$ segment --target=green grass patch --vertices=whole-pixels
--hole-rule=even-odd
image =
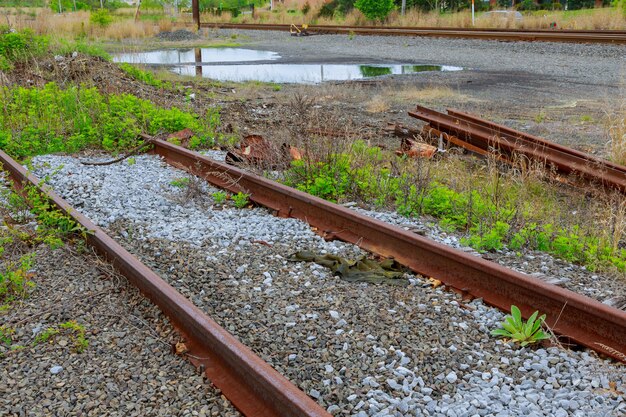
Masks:
[[[559,258],[586,266],[589,270],[612,269],[626,272],[626,250],[619,247],[614,238],[593,225],[572,223],[571,216],[556,194],[547,191],[539,179],[522,181],[517,177],[508,177],[497,168],[479,169],[474,178],[462,184],[452,175],[442,175],[435,166],[436,162],[406,159],[380,149],[367,147],[363,142],[356,141],[346,152],[328,154],[324,157],[294,161],[285,176],[284,182],[300,190],[334,202],[357,200],[371,203],[378,208],[391,208],[406,216],[430,216],[438,220],[442,230],[463,233],[462,243],[481,251],[495,251],[507,247],[512,250],[528,249],[547,252]],[[433,171],[439,172],[439,179]]]
[[[141,99],[129,94],[102,95],[96,88],[72,87],[63,89],[53,82],[41,88],[6,87],[0,88],[0,98],[4,104],[0,111],[0,147],[14,157],[21,159],[35,155],[62,152],[72,153],[87,148],[101,148],[111,151],[125,150],[137,146],[139,133],[155,134],[175,132],[189,127],[196,135],[191,141],[193,147],[209,146],[214,144],[217,136],[214,129],[219,125],[219,109],[209,109],[202,117],[175,107],[167,109],[158,107],[149,101]]]

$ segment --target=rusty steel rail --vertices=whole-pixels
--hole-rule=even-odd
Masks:
[[[522,156],[550,167],[554,167],[558,171],[566,175],[572,175],[593,185],[611,188],[626,192],[626,168],[620,166],[563,146],[551,143],[545,140],[485,121],[455,111],[454,115],[441,113],[422,106],[417,106],[415,111],[409,112],[410,116],[428,122],[431,127],[439,131],[444,132],[485,151],[492,151],[499,156],[507,158],[509,162],[515,160],[515,155]]]
[[[445,284],[463,293],[482,298],[489,304],[506,311],[514,304],[522,310],[524,316],[528,318],[536,309],[547,314],[547,324],[557,333],[597,351],[626,362],[626,312],[605,305],[597,301],[565,289],[545,283],[540,280],[452,248],[305,193],[214,160],[184,148],[159,140],[154,140],[154,153],[163,157],[169,163],[207,180],[217,186],[233,192],[246,191],[253,202],[273,210],[277,216],[301,219],[317,229],[325,238],[335,238],[358,245],[362,248],[385,257],[391,257],[420,274],[439,279]]]
[[[592,43],[605,43],[626,44],[626,31],[614,30],[601,31],[579,30],[531,30],[509,29],[473,28],[448,28],[426,27],[358,26],[310,25],[307,30],[313,33],[351,34],[368,35],[440,37],[449,38],[466,38],[509,41],[536,41],[559,42]],[[200,27],[207,28],[283,31],[289,31],[290,24],[242,24],[210,22],[200,23]]]
[[[514,137],[519,141],[527,142],[529,144],[535,144],[544,147],[553,149],[568,154],[586,161],[590,164],[596,166],[601,165],[614,170],[626,173],[626,167],[612,162],[595,157],[587,153],[552,142],[545,139],[492,122],[471,114],[452,109],[447,109],[447,114],[454,117],[461,119],[473,124],[489,128],[494,132],[498,134],[503,134]]]
[[[89,231],[87,238],[88,242],[96,251],[110,262],[134,285],[147,297],[160,308],[184,338],[188,352],[185,356],[195,365],[204,371],[214,385],[246,416],[290,416],[294,417],[305,416],[330,417],[330,414],[215,322],[160,277],[122,247],[90,220],[72,208],[68,203],[46,186],[40,184],[39,180],[0,149],[0,162],[17,184],[32,183],[60,209],[66,212],[78,223]]]

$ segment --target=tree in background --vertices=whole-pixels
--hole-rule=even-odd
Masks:
[[[385,19],[394,7],[394,0],[356,0],[354,6],[366,16],[370,20],[381,20]]]

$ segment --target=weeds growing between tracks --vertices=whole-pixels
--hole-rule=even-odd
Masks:
[[[291,139],[302,151],[303,159],[293,162],[282,178],[284,182],[303,191],[338,203],[356,201],[367,207],[394,210],[407,217],[422,216],[436,220],[442,230],[461,234],[463,243],[481,251],[493,251],[507,248],[514,251],[536,250],[550,253],[559,258],[586,266],[589,270],[597,270],[626,272],[626,251],[623,246],[626,229],[626,199],[620,194],[590,189],[581,191],[566,187],[553,180],[554,176],[547,167],[522,161],[512,168],[501,164],[495,156],[486,160],[478,160],[450,151],[442,158],[426,159],[398,156],[392,151],[368,144],[346,130],[348,138],[344,140],[306,134],[316,129],[312,125],[333,129],[333,120],[319,121],[314,115],[305,117],[301,125],[288,125]],[[295,111],[299,114],[311,114],[310,110]]]

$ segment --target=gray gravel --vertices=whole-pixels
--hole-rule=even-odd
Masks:
[[[0,342],[0,416],[60,416],[72,415],[95,416],[233,416],[240,415],[226,399],[187,362],[171,353],[170,343],[180,340],[157,308],[144,298],[122,278],[111,271],[109,266],[92,255],[76,253],[70,246],[55,250],[42,246],[35,250],[35,266],[31,272],[36,285],[27,299],[11,304],[9,308],[0,312],[0,325],[14,328],[12,346],[23,346],[17,351]],[[36,338],[49,328],[56,329],[71,319],[84,327],[88,346],[81,354],[75,348],[76,336],[64,330],[46,342],[36,342]],[[5,253],[1,266],[19,255],[13,248]]]
[[[298,249],[308,249],[354,257],[362,252],[356,247],[339,242],[325,242],[300,221],[276,218],[260,208],[239,210],[215,205],[208,195],[179,204],[171,180],[185,175],[165,165],[155,156],[137,156],[135,165],[120,164],[104,167],[82,167],[75,158],[48,156],[35,158],[34,164],[46,161],[49,167],[35,171],[40,174],[61,164],[65,165],[50,183],[80,211],[110,229],[122,243],[263,358],[335,415],[434,415],[441,416],[502,415],[570,415],[579,416],[624,415],[626,408],[624,367],[597,358],[594,353],[568,351],[557,348],[523,348],[509,345],[488,335],[504,315],[476,300],[468,303],[421,278],[412,276],[409,288],[346,283],[318,265],[287,262],[286,257]]]
[[[575,82],[603,86],[619,84],[622,80],[621,72],[626,66],[626,46],[622,45],[537,42],[509,42],[461,39],[426,38],[422,37],[356,36],[351,39],[346,35],[328,35],[305,37],[291,37],[283,32],[232,30],[223,29],[218,31],[211,31],[211,36],[227,37],[236,34],[241,35],[259,49],[268,49],[279,53],[282,59],[276,62],[367,62],[394,61],[398,62],[460,66],[480,71],[521,73],[525,72],[557,78],[564,82]]]

